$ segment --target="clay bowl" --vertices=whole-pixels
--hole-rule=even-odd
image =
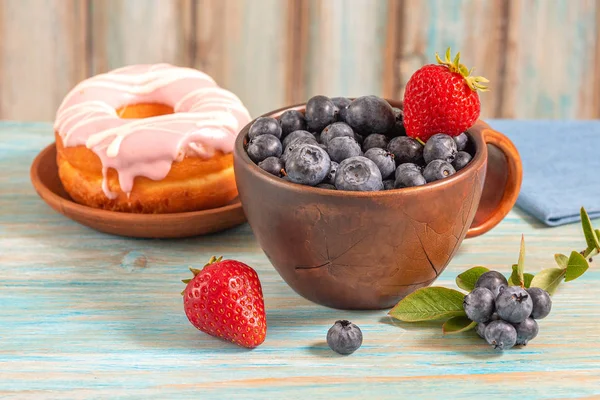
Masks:
[[[56,161],[56,145],[52,144],[40,152],[31,166],[30,177],[35,190],[44,201],[56,211],[77,222],[102,232],[123,236],[141,238],[178,238],[202,235],[219,231],[239,225],[245,222],[245,216],[240,202],[237,197],[231,204],[219,208],[201,211],[166,214],[136,214],[110,211],[92,208],[74,202],[65,191],[58,176],[58,169]]]
[[[241,201],[249,223],[261,247],[278,272],[291,288],[304,297],[319,304],[339,309],[382,309],[391,307],[408,294],[421,287],[429,285],[441,274],[456,252],[464,238],[482,234],[500,222],[513,206],[517,198],[522,178],[521,162],[516,148],[505,136],[493,130],[483,122],[479,122],[468,132],[475,155],[467,167],[449,178],[419,187],[377,192],[352,192],[321,189],[291,183],[264,172],[251,161],[244,150],[250,123],[239,134],[234,151],[234,168]],[[265,114],[276,117],[288,109],[305,110],[303,104]],[[400,106],[400,102],[388,101],[394,106]]]

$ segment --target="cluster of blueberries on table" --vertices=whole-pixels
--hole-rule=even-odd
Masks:
[[[473,156],[467,135],[463,133],[454,137],[441,133],[434,135],[425,143],[407,136],[403,124],[403,113],[401,109],[392,107],[387,101],[376,96],[365,96],[352,100],[342,97],[330,98],[319,95],[308,100],[304,113],[296,110],[285,111],[279,118],[260,117],[250,126],[246,150],[249,157],[265,171],[294,183],[335,190],[358,191],[377,191],[419,186],[451,176],[470,162]]]
[[[534,287],[526,289],[519,286],[508,286],[507,280],[500,272],[490,271],[481,275],[477,281],[474,290],[465,297],[463,304],[465,312],[470,320],[478,323],[476,329],[478,335],[484,339],[497,350],[507,350],[516,345],[525,345],[537,336],[539,329],[536,320],[544,318],[550,313],[552,305],[551,297],[545,290]]]

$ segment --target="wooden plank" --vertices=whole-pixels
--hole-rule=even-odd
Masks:
[[[454,53],[460,50],[462,62],[470,68],[475,66],[475,73],[489,78],[491,91],[480,95],[482,106],[482,117],[489,118],[497,114],[503,84],[502,63],[505,35],[505,0],[456,0],[452,1],[438,0],[427,1],[415,0],[404,0],[403,29],[401,48],[400,75],[401,84],[399,96],[403,96],[404,87],[412,74],[424,64],[435,62],[435,52],[443,54],[447,47],[451,47]]]
[[[188,0],[90,0],[90,11],[92,18],[92,40],[91,63],[93,67],[93,74],[101,73],[119,67],[130,64],[166,62],[181,66],[191,66],[191,58],[190,45],[193,21],[193,16],[190,12],[192,2]]]
[[[401,48],[403,41],[402,37],[403,31],[404,13],[405,9],[404,0],[388,0],[386,41],[384,59],[383,92],[384,97],[390,99],[400,99],[400,95],[402,88],[401,76],[400,74]]]
[[[552,313],[540,322],[540,335],[526,347],[496,354],[472,332],[458,335],[442,335],[439,324],[403,324],[387,317],[387,310],[354,312],[335,310],[313,304],[294,293],[282,280],[259,247],[248,225],[215,235],[181,240],[135,240],[102,234],[79,225],[54,212],[38,198],[28,180],[29,164],[38,151],[53,140],[51,124],[0,123],[0,352],[0,397],[19,400],[112,398],[181,399],[324,399],[329,398],[362,399],[466,399],[484,395],[490,399],[514,398],[510,393],[520,393],[526,399],[600,398],[600,315],[597,308],[600,277],[596,259],[584,278],[564,285],[554,296]],[[190,276],[188,266],[201,266],[213,254],[241,260],[257,270],[263,289],[269,327],[265,343],[250,352],[201,333],[190,325],[183,312],[180,280]],[[527,270],[534,273],[553,264],[553,253],[565,253],[585,245],[578,223],[549,229],[515,209],[500,225],[485,235],[467,240],[435,284],[452,288],[457,274],[477,264],[508,274],[518,255],[520,236],[524,232],[527,243]],[[325,342],[326,332],[336,319],[349,319],[360,326],[365,337],[361,349],[344,358],[331,352]]]
[[[65,95],[71,87],[86,76],[88,69],[86,58],[86,36],[87,16],[85,2],[77,0],[0,0],[0,118],[26,121],[41,120],[53,120],[57,108]]]
[[[220,85],[236,93],[246,105],[252,115],[256,116],[286,105],[286,18],[287,2],[276,0],[204,0],[198,2],[196,8],[195,61],[194,66],[213,76]]]
[[[328,1],[310,0],[310,25],[309,48],[307,60],[306,97],[321,94],[331,96],[359,96],[371,94],[382,96],[383,92],[384,57],[386,44],[387,2],[366,0],[332,0]]]
[[[505,98],[501,116],[511,118],[590,118],[598,115],[598,106],[594,107],[594,97],[599,88],[592,84],[598,71],[595,72],[595,57],[597,46],[597,13],[598,2],[593,0],[578,0],[534,1],[525,1],[511,2],[510,33],[510,42],[506,56],[509,68],[505,85]]]

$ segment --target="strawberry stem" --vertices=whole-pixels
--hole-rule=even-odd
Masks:
[[[489,83],[489,80],[481,76],[470,76],[474,70],[473,67],[470,71],[464,64],[460,63],[460,52],[458,52],[453,61],[451,58],[451,50],[449,47],[445,54],[445,58],[443,61],[439,56],[437,52],[436,52],[435,56],[438,63],[449,68],[450,72],[461,74],[465,80],[470,89],[474,91],[480,90],[481,91],[487,91],[489,90],[485,83]]]

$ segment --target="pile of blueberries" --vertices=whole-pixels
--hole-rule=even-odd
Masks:
[[[308,100],[305,113],[295,110],[285,111],[279,118],[259,117],[249,129],[246,151],[251,159],[263,170],[294,183],[335,190],[360,191],[376,191],[418,186],[448,177],[465,167],[472,159],[468,136],[464,133],[455,137],[441,133],[432,136],[424,145],[418,140],[407,136],[403,125],[403,113],[401,109],[392,107],[387,101],[376,96],[365,96],[352,100],[342,97],[330,98],[319,95]]]
[[[477,281],[474,290],[465,297],[463,304],[464,309],[469,319],[478,323],[476,330],[478,334],[497,350],[507,350],[516,345],[525,345],[537,336],[539,329],[536,320],[544,318],[550,313],[552,305],[551,297],[545,290],[533,287],[526,289],[519,286],[508,286],[507,280],[500,272],[490,271],[481,275]]]

